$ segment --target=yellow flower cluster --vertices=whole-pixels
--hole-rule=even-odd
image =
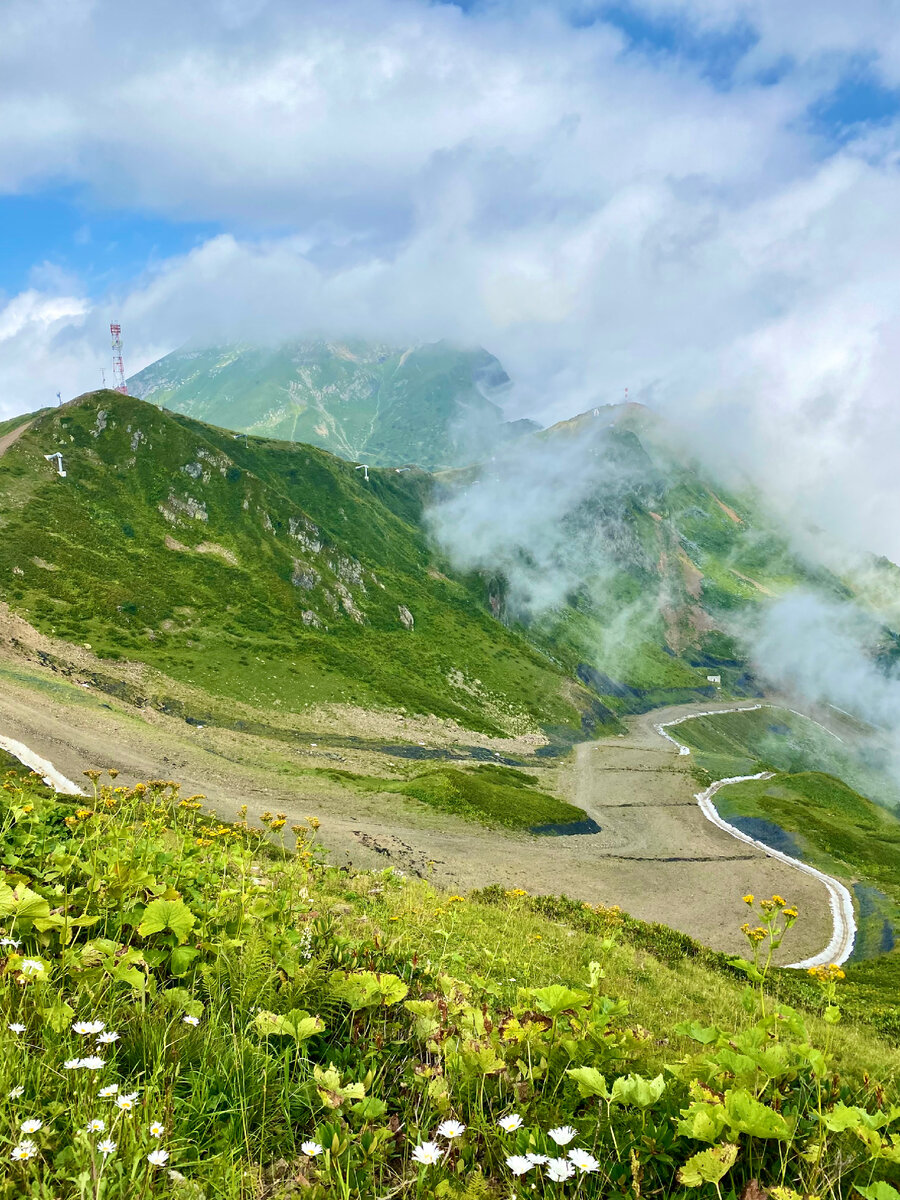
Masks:
[[[845,978],[845,972],[836,964],[832,964],[825,966],[820,966],[809,968],[808,974],[819,982],[825,984],[831,983]]]
[[[507,889],[505,894],[510,897],[514,897],[518,898],[527,896],[528,892],[524,889],[520,888],[516,888],[512,889]]]
[[[757,945],[763,941],[769,935],[769,931],[762,927],[751,927],[748,923],[744,923],[741,927],[741,931],[744,935],[753,945]]]

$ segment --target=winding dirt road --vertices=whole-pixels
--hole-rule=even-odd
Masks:
[[[801,861],[769,847],[728,822],[721,816],[713,803],[713,796],[724,787],[751,780],[773,778],[771,771],[752,775],[718,780],[696,796],[700,809],[709,821],[739,841],[757,848],[821,882],[827,891],[833,926],[832,936],[827,946],[820,953],[786,965],[796,969],[805,969],[832,964],[841,965],[849,959],[853,951],[857,930],[853,900],[849,889],[838,880]],[[658,723],[655,727],[660,736],[678,746],[680,755],[690,752],[689,748],[667,730],[702,716],[714,715],[708,710],[702,713],[691,713],[665,723]],[[741,711],[740,707],[718,711]],[[757,704],[750,708],[770,707]],[[836,738],[832,731],[820,725]]]
[[[247,802],[253,815],[267,808],[284,810],[291,824],[314,812],[321,820],[321,837],[335,863],[377,868],[392,864],[459,892],[494,882],[539,893],[564,893],[591,903],[616,904],[637,917],[675,927],[716,948],[735,953],[745,950],[739,928],[746,914],[740,897],[747,892],[784,894],[801,909],[801,917],[791,935],[791,959],[820,953],[833,932],[823,884],[710,823],[698,806],[689,758],[658,736],[653,722],[688,715],[685,706],[632,718],[627,735],[579,745],[573,758],[560,767],[533,760],[541,786],[570,797],[602,827],[597,834],[545,837],[486,829],[385,793],[357,794],[301,771],[302,767],[336,765],[326,745],[314,751],[210,727],[198,731],[178,719],[140,713],[122,702],[95,695],[49,677],[41,689],[33,685],[42,669],[32,667],[28,684],[5,671],[0,686],[0,729],[71,780],[79,780],[85,766],[117,765],[121,784],[157,777],[180,779],[186,791],[203,792],[218,815],[232,819],[239,805]]]

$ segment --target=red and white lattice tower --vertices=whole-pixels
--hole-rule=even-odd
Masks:
[[[115,390],[123,394],[127,392],[122,353],[121,328],[119,324],[114,323],[109,326],[112,342],[112,356],[113,386]]]

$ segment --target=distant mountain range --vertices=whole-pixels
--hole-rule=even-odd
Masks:
[[[392,467],[413,463],[431,471],[477,460],[489,449],[539,427],[532,421],[507,422],[498,401],[511,382],[498,360],[482,349],[465,350],[444,341],[405,349],[359,342],[296,341],[277,347],[234,345],[174,351],[128,379],[130,394],[209,423],[265,437],[316,445],[352,461]]]

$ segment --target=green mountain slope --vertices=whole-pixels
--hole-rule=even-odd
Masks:
[[[239,345],[173,352],[135,375],[127,383],[133,395],[210,423],[262,436],[317,445],[353,461],[398,466],[412,462],[430,470],[474,460],[486,448],[538,427],[527,421],[506,423],[496,399],[511,382],[498,361],[484,350],[462,350],[444,342],[403,349],[356,342],[330,343],[296,342],[275,348]]]
[[[478,579],[453,578],[434,557],[418,519],[429,478],[418,472],[372,471],[368,482],[351,465],[309,446],[243,439],[110,391],[91,394],[39,418],[0,459],[0,598],[44,632],[89,646],[102,657],[140,661],[213,694],[298,712],[311,704],[340,703],[428,712],[489,733],[521,733],[549,723],[578,729],[589,695],[578,696],[561,671],[517,634],[492,620]],[[61,450],[67,474],[61,479],[43,455]]]
[[[642,409],[601,410],[518,442],[483,467],[431,476],[420,470],[358,469],[322,450],[298,443],[244,437],[112,392],[97,392],[39,416],[0,459],[0,598],[45,633],[90,646],[103,657],[144,662],[207,693],[291,712],[333,703],[431,713],[468,728],[513,735],[541,730],[566,744],[584,728],[615,727],[618,715],[661,704],[757,692],[740,648],[727,631],[733,616],[799,584],[850,597],[848,585],[797,558],[750,501],[717,491],[696,466],[673,455]],[[68,474],[60,479],[43,455],[60,449]]]

